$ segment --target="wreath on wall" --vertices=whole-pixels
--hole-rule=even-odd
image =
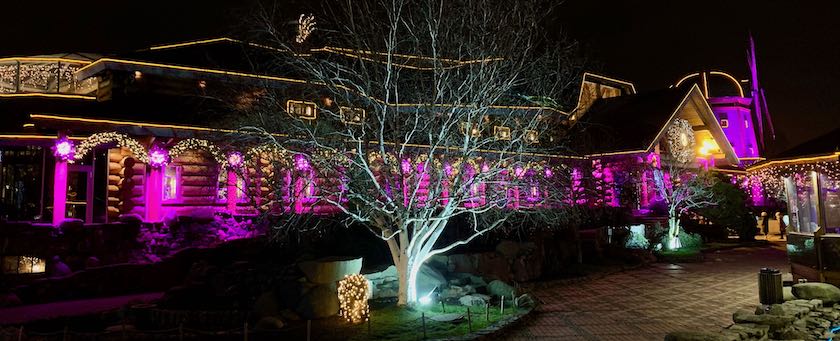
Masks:
[[[695,137],[693,128],[689,122],[686,119],[676,118],[667,132],[667,143],[671,155],[678,163],[688,163],[692,161],[695,156]]]

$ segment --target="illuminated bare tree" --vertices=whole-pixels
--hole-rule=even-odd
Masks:
[[[304,44],[293,43],[282,21],[265,11],[259,18],[258,38],[263,45],[282,46],[269,65],[274,71],[296,74],[307,82],[264,88],[260,100],[243,119],[242,126],[265,133],[262,141],[295,156],[293,167],[317,183],[317,188],[303,194],[314,198],[309,207],[325,204],[338,210],[351,223],[362,223],[387,244],[399,274],[399,304],[411,304],[428,293],[417,293],[416,279],[421,266],[429,258],[465,244],[506,223],[513,213],[549,221],[563,204],[569,178],[560,160],[540,154],[557,147],[549,131],[566,116],[559,111],[579,79],[581,63],[574,44],[564,39],[546,39],[539,24],[550,8],[540,1],[464,0],[350,0],[333,2],[318,17],[318,27]],[[449,239],[443,235],[455,220],[468,222],[466,237]],[[290,98],[308,99],[312,102],[288,102]]]

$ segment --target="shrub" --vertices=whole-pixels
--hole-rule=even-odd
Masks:
[[[689,249],[701,249],[703,242],[703,237],[699,234],[687,233],[683,233],[679,235],[682,248]]]

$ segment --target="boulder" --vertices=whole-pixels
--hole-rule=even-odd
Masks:
[[[303,319],[320,319],[329,317],[337,314],[339,310],[339,301],[335,289],[329,285],[319,285],[308,291],[302,298],[296,310],[296,311]]]
[[[269,316],[261,318],[256,325],[256,329],[265,330],[277,330],[282,329],[285,325],[282,319],[275,316]]]
[[[840,302],[840,289],[833,285],[826,283],[809,282],[796,284],[792,288],[793,295],[798,298],[808,300],[817,299],[821,300],[828,305]]]
[[[511,271],[511,260],[508,259],[494,252],[486,252],[473,255],[476,257],[477,265],[477,269],[474,273],[482,275],[484,277],[506,281],[513,280],[513,275]]]
[[[280,314],[280,311],[277,298],[274,291],[270,291],[264,293],[258,297],[254,305],[254,312],[257,317],[263,317],[276,316]]]
[[[504,296],[508,299],[512,299],[516,296],[516,292],[515,288],[508,284],[499,280],[494,280],[489,283],[487,288],[490,295],[496,297],[500,297]]]
[[[757,315],[750,312],[742,311],[737,311],[733,316],[733,322],[738,323],[749,323],[769,326],[770,331],[774,332],[782,330],[788,327],[793,323],[795,318],[794,316],[780,315],[771,315],[769,314]]]
[[[484,307],[490,301],[490,297],[486,295],[478,294],[473,294],[469,295],[466,295],[458,299],[461,305],[470,307],[475,306]]]
[[[790,301],[796,299],[792,292],[792,287],[786,286],[788,287],[783,287],[783,300],[786,301]]]
[[[52,264],[49,272],[51,277],[62,277],[67,276],[73,273],[69,266],[62,262],[58,255],[53,258],[53,264]]]
[[[429,258],[425,263],[430,266],[441,272],[445,272],[449,271],[448,268],[448,256],[439,254],[440,255],[435,255]]]
[[[134,213],[129,213],[127,214],[121,214],[118,218],[120,222],[127,223],[134,223],[138,224],[143,222],[143,218],[138,214]]]
[[[463,254],[448,255],[448,268],[450,272],[471,273],[476,273],[477,269],[478,270],[476,257],[473,256],[473,255]]]
[[[520,244],[512,241],[505,240],[501,242],[496,246],[496,251],[503,256],[508,259],[513,259],[517,257],[520,253]]]
[[[339,281],[348,275],[359,274],[362,266],[362,258],[350,259],[327,258],[319,260],[303,262],[297,264],[306,277],[309,282],[319,284],[332,284]]]
[[[447,283],[446,278],[437,270],[425,264],[421,266],[417,276],[417,294],[421,296],[427,294],[433,290],[437,290],[438,294]]]

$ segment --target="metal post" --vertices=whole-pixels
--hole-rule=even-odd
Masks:
[[[505,295],[501,296],[500,305],[500,315],[504,315],[504,307]]]
[[[306,339],[307,341],[311,341],[311,320],[307,320],[306,331]]]
[[[469,332],[472,332],[472,328],[471,315],[470,309],[471,308],[467,307],[467,311],[468,327]]]
[[[421,313],[422,326],[423,334],[423,339],[425,340],[427,337],[426,329],[426,325],[425,312]]]
[[[821,243],[822,235],[824,235],[826,226],[825,203],[822,188],[822,182],[820,178],[820,174],[815,171],[812,171],[812,181],[813,189],[817,195],[817,201],[816,205],[818,221],[819,222],[817,231],[813,231],[815,251],[817,255],[818,279],[821,282],[825,282],[823,263],[823,259]]]

